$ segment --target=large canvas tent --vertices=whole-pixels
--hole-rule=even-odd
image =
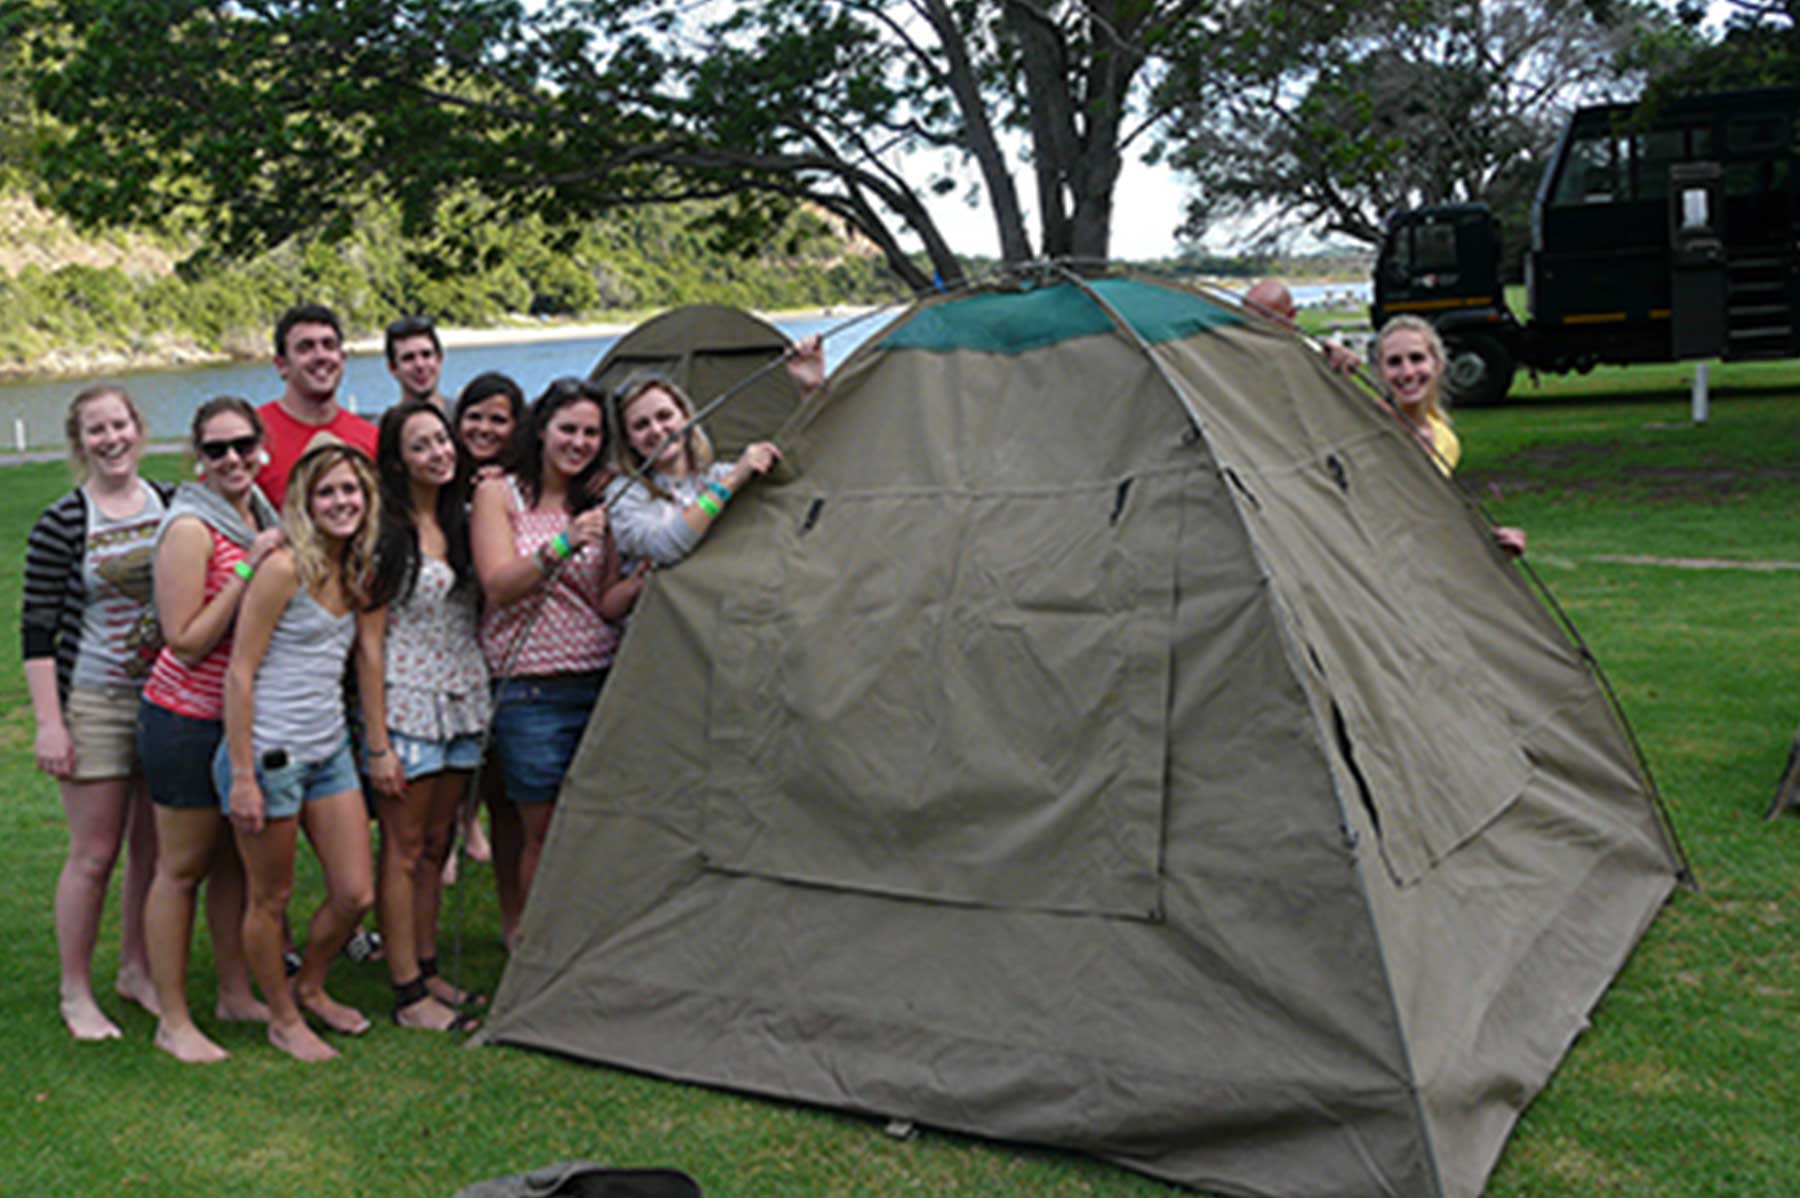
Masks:
[[[1173,283],[1119,276],[991,288],[919,302],[859,349],[782,431],[788,467],[740,496],[693,558],[659,575],[637,614],[564,790],[529,909],[484,1036],[657,1074],[989,1136],[1065,1146],[1220,1194],[1292,1197],[1478,1195],[1516,1117],[1541,1088],[1681,874],[1680,854],[1622,726],[1584,656],[1493,545],[1478,515],[1371,396],[1332,374],[1292,333]]]
[[[725,305],[695,304],[669,310],[640,324],[616,342],[590,371],[590,380],[610,390],[639,373],[659,373],[671,379],[702,404],[736,386],[742,385],[707,423],[708,434],[719,453],[729,460],[753,441],[768,437],[792,414],[801,396],[785,370],[775,365],[793,345],[784,332],[751,313]]]

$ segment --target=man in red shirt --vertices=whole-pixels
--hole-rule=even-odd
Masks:
[[[257,408],[264,425],[264,448],[267,461],[257,475],[257,483],[279,509],[284,499],[287,479],[292,467],[309,447],[326,439],[355,446],[374,458],[377,445],[377,426],[340,407],[336,399],[345,364],[342,330],[336,314],[320,304],[303,304],[285,311],[276,323],[274,363],[286,386],[281,397]]]

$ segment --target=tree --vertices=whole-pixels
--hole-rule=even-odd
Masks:
[[[943,167],[924,187],[941,193],[958,187],[953,171],[972,167],[1008,262],[1048,256],[1107,257],[1114,189],[1125,152],[1150,145],[1174,107],[1153,85],[1169,70],[1169,56],[1202,47],[1218,0],[768,0],[746,5],[696,5],[686,0],[241,0],[41,0],[38,102],[64,124],[46,166],[56,204],[84,221],[198,214],[216,233],[223,252],[252,250],[304,229],[337,226],[370,193],[397,196],[412,228],[426,227],[446,190],[471,180],[509,211],[560,221],[624,205],[721,198],[712,232],[721,246],[753,246],[797,203],[831,212],[870,238],[911,286],[963,273],[901,157],[924,155]],[[1021,156],[1038,219],[1034,238],[1013,175]],[[930,267],[920,268],[901,241],[907,231],[918,238]]]
[[[27,156],[33,128],[33,114],[24,73],[24,56],[18,34],[23,22],[23,11],[14,0],[0,0],[0,183],[9,182]]]
[[[1719,40],[1697,48],[1689,47],[1669,76],[1659,80],[1653,94],[1657,97],[1764,86],[1793,85],[1800,80],[1800,0],[1726,0],[1724,30]],[[1678,8],[1687,25],[1696,27],[1707,14],[1707,6],[1696,0],[1682,0]]]
[[[1502,211],[1525,206],[1538,164],[1571,106],[1606,94],[1634,91],[1639,82],[1624,54],[1653,26],[1672,24],[1674,17],[1653,5],[1595,0],[1385,0],[1381,3],[1315,3],[1305,23],[1297,23],[1293,4],[1251,3],[1237,11],[1238,26],[1265,33],[1224,40],[1229,51],[1206,72],[1172,75],[1164,85],[1187,94],[1185,136],[1173,159],[1195,180],[1188,227],[1195,234],[1222,218],[1260,218],[1264,231],[1299,225],[1375,243],[1386,212],[1419,204],[1487,200]]]

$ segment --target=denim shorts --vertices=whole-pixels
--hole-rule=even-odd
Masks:
[[[339,793],[360,791],[359,780],[347,735],[334,752],[322,761],[302,762],[289,758],[279,766],[265,764],[270,754],[260,754],[255,767],[258,784],[263,794],[265,820],[296,817],[304,803]],[[221,809],[228,815],[232,773],[226,743],[220,742],[213,761],[214,784],[218,791]]]
[[[390,729],[388,739],[392,750],[398,758],[407,782],[446,771],[472,771],[479,765],[482,754],[482,737],[477,734],[463,734],[440,740],[415,737]]]
[[[214,809],[221,804],[213,780],[212,763],[223,736],[222,721],[197,718],[174,712],[144,698],[138,708],[136,728],[138,751],[152,800],[159,805],[179,809]]]
[[[553,802],[586,727],[606,674],[605,670],[591,673],[506,679],[496,682],[493,738],[508,798],[517,803]]]

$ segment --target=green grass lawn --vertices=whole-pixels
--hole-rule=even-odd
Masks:
[[[1674,898],[1594,1016],[1592,1026],[1522,1121],[1489,1186],[1493,1197],[1788,1198],[1800,1183],[1800,1139],[1784,1100],[1800,1085],[1800,960],[1794,954],[1800,819],[1772,827],[1760,821],[1800,714],[1800,570],[1631,564],[1627,556],[1800,564],[1800,372],[1789,372],[1717,401],[1706,427],[1688,424],[1685,385],[1652,368],[1635,393],[1608,387],[1598,402],[1527,403],[1460,414],[1465,479],[1497,520],[1528,528],[1533,565],[1577,622],[1622,696],[1703,887]],[[568,1157],[687,1168],[714,1195],[1151,1195],[1177,1192],[1110,1166],[1070,1156],[930,1132],[901,1143],[867,1120],[693,1088],[503,1047],[464,1052],[435,1037],[378,1026],[330,1067],[300,1068],[261,1044],[261,1029],[212,1023],[209,951],[199,938],[191,990],[202,1021],[235,1056],[219,1067],[185,1069],[151,1048],[151,1018],[109,995],[118,942],[110,914],[96,965],[104,1002],[128,1037],[107,1045],[72,1045],[57,1020],[49,900],[66,839],[53,785],[32,768],[30,708],[10,635],[0,669],[0,834],[7,886],[0,894],[0,1014],[6,1034],[0,1117],[0,1194],[446,1195],[478,1179]],[[464,928],[466,979],[491,990],[502,968],[489,872],[468,864],[445,919]],[[59,466],[8,469],[0,497],[0,553],[18,563],[31,519],[67,483]],[[381,967],[344,965],[333,973],[339,995],[383,1016],[389,1001]],[[304,853],[299,901],[309,910],[319,885]],[[7,618],[17,622],[17,571],[0,580]],[[162,457],[153,471],[172,478],[180,463]]]

